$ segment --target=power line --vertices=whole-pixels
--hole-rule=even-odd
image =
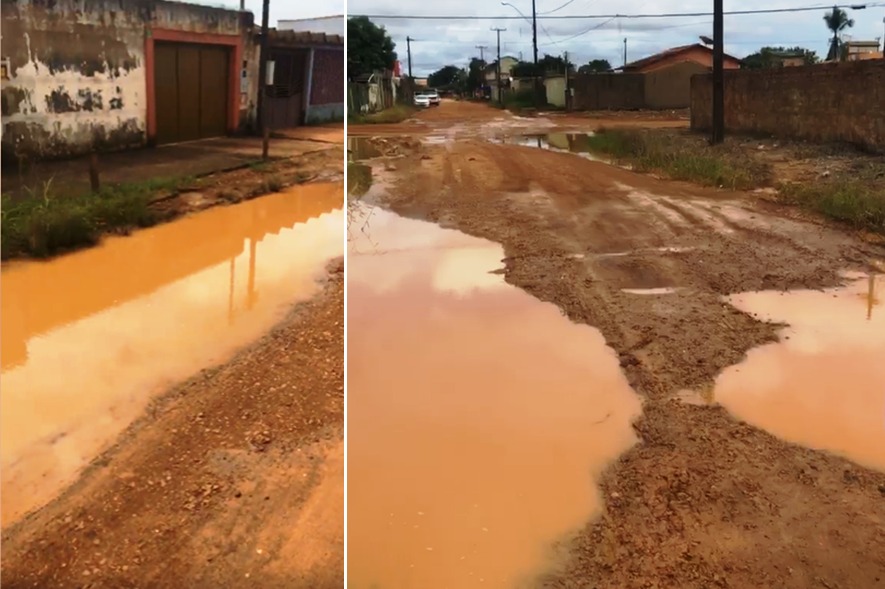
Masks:
[[[712,12],[686,12],[682,13],[617,14],[571,15],[538,15],[536,19],[555,20],[574,20],[605,19],[612,20],[618,18],[628,19],[649,18],[668,18],[714,16]],[[844,4],[807,6],[803,7],[781,8],[746,10],[725,11],[724,15],[734,16],[819,11],[835,7],[845,9],[860,10],[885,6],[883,2],[862,4]],[[470,15],[348,15],[380,20],[518,20],[524,18],[521,16],[506,15],[492,16]]]

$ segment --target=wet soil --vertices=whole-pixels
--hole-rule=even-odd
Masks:
[[[275,192],[291,186],[313,182],[330,182],[343,180],[343,148],[317,142],[316,150],[294,158],[275,159],[201,177],[172,191],[157,194],[151,206],[165,220],[172,220],[182,215],[215,206],[236,203]]]
[[[555,303],[572,321],[596,326],[619,355],[620,363],[632,387],[644,397],[643,415],[633,426],[641,441],[602,475],[605,512],[564,545],[571,555],[565,564],[538,577],[539,587],[646,588],[875,587],[885,582],[885,474],[832,454],[793,444],[732,417],[723,406],[682,402],[679,391],[708,389],[721,371],[742,361],[750,349],[777,340],[778,325],[761,321],[726,303],[724,296],[749,291],[823,288],[841,285],[843,270],[869,271],[885,251],[830,226],[785,217],[748,194],[707,190],[681,183],[663,181],[566,154],[513,145],[491,144],[475,129],[441,144],[425,144],[402,149],[403,155],[375,165],[376,181],[387,188],[378,195],[384,205],[403,215],[430,220],[504,245],[506,280],[543,301]],[[630,294],[622,289],[680,288],[664,296]],[[463,111],[466,128],[483,122],[472,106]],[[458,106],[442,105],[449,118],[459,120]],[[500,113],[488,109],[489,120]]]
[[[495,108],[485,103],[465,101],[443,100],[440,106],[421,111],[417,116],[398,124],[348,124],[347,137],[360,136],[417,135],[456,131],[462,134],[499,133],[530,133],[537,130],[560,131],[574,129],[591,130],[603,127],[683,128],[688,126],[688,120],[677,111],[621,113],[616,111],[600,111],[588,113],[542,113],[530,116],[521,116]]]

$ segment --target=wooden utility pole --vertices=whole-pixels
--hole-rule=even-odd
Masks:
[[[623,65],[626,66],[627,64],[627,38],[625,37],[623,41]]]
[[[564,53],[565,69],[565,106],[566,110],[569,110],[570,100],[570,87],[569,68],[568,53],[566,50]]]
[[[506,28],[500,28],[492,27],[491,30],[497,33],[497,57],[496,80],[499,104],[503,104],[503,94],[501,86],[501,53],[500,49],[501,47],[500,40],[501,32],[506,31]]]
[[[712,126],[711,143],[715,145],[724,142],[724,23],[723,0],[714,0],[713,41],[713,85]]]
[[[414,39],[407,36],[407,50],[408,70],[408,74],[410,79],[412,79],[412,64],[410,44]]]
[[[487,46],[482,45],[478,45],[474,47],[480,50],[480,59],[485,65],[484,56],[484,50],[487,49]]]
[[[261,33],[260,44],[259,71],[259,86],[257,110],[257,116],[258,128],[262,136],[265,137],[265,125],[267,124],[265,111],[266,97],[267,66],[268,58],[269,10],[269,0],[263,0]]]
[[[534,78],[534,90],[536,107],[540,107],[540,93],[538,77],[539,76],[538,67],[538,50],[537,39],[536,0],[532,0],[532,30],[533,34],[532,38],[533,48]]]

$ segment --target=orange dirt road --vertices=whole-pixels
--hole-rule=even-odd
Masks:
[[[417,113],[415,117],[398,124],[348,124],[347,136],[420,135],[443,133],[453,129],[466,133],[479,133],[494,134],[502,131],[506,133],[528,133],[540,130],[555,131],[573,130],[578,131],[588,131],[604,127],[685,128],[689,121],[681,114],[665,112],[617,112],[605,111],[586,113],[542,113],[535,116],[517,116],[505,110],[496,109],[485,103],[449,100],[443,100],[440,106],[427,108]]]
[[[860,286],[844,295],[814,298],[819,318],[812,340],[801,325],[785,344],[800,338],[790,353],[804,353],[802,380],[787,379],[791,364],[760,363],[746,354],[778,339],[778,321],[790,320],[784,313],[742,312],[725,297],[751,291],[813,290],[846,284],[842,271],[872,272],[885,251],[831,226],[806,222],[746,194],[711,190],[645,176],[572,154],[488,141],[490,134],[554,128],[553,117],[521,120],[482,105],[448,102],[400,126],[405,139],[368,140],[381,152],[398,156],[371,160],[375,184],[366,199],[405,216],[435,222],[503,245],[506,280],[537,298],[557,305],[571,320],[597,327],[616,352],[631,386],[643,399],[642,415],[633,426],[640,441],[605,471],[600,484],[605,509],[599,518],[574,524],[581,531],[561,541],[568,557],[538,572],[537,585],[546,588],[644,589],[867,588],[885,586],[885,472],[876,469],[885,459],[882,442],[883,399],[871,395],[881,372],[876,362],[857,363],[837,352],[849,343],[841,333],[866,334],[849,344],[882,358],[883,339],[875,336],[884,309]],[[761,394],[751,407],[736,406],[747,423],[716,402],[714,382],[722,372],[752,371],[746,380],[729,378],[727,396]],[[866,431],[871,449],[852,447],[853,428]],[[808,400],[792,414],[782,400],[791,396]],[[383,134],[396,134],[398,125],[382,127]],[[586,129],[601,123],[588,117]]]

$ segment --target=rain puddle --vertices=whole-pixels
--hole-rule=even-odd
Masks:
[[[3,526],[50,500],[142,412],[153,395],[230,355],[237,348],[263,335],[293,303],[313,296],[327,260],[343,254],[342,184],[313,184],[231,206],[215,208],[125,237],[108,238],[99,246],[49,261],[11,263],[2,270],[2,393],[0,415]]]
[[[504,282],[500,272],[504,255],[501,245],[376,209],[362,209],[361,218],[351,222],[348,262],[348,514],[349,585],[356,589],[515,587],[555,564],[553,545],[600,512],[602,504],[595,482],[602,469],[635,442],[630,423],[640,412],[640,403],[621,372],[617,358],[596,329],[570,322],[559,310]]]
[[[381,151],[377,147],[373,145],[369,137],[350,137],[347,139],[348,159],[349,162],[360,161],[379,157],[383,155]]]
[[[821,291],[761,292],[740,294],[729,298],[730,303],[744,312],[757,314],[758,319],[790,325],[782,332],[781,341],[750,350],[745,361],[724,371],[715,382],[713,397],[737,417],[789,441],[841,455],[868,467],[885,471],[885,313],[882,302],[885,297],[885,276],[858,278],[846,287]]]
[[[590,160],[610,164],[614,164],[610,159],[596,155],[590,148],[590,139],[595,133],[569,133],[559,132],[539,135],[519,135],[490,139],[493,143],[497,143],[530,147],[565,153],[571,153]]]

